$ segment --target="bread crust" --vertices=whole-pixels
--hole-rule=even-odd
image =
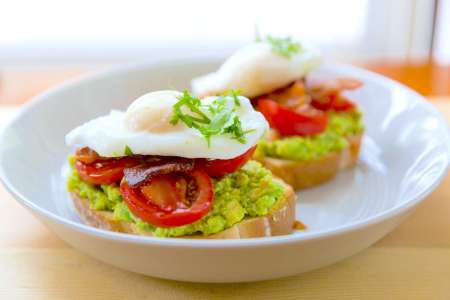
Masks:
[[[292,188],[279,179],[275,179],[284,187],[284,192],[283,199],[278,206],[273,208],[271,212],[265,216],[253,218],[248,218],[221,232],[207,236],[198,235],[188,236],[183,236],[182,238],[224,239],[235,239],[284,235],[290,234],[293,230],[295,219],[295,201],[296,197]],[[89,225],[106,230],[141,235],[151,236],[151,233],[139,231],[137,227],[133,224],[122,221],[115,220],[112,213],[107,211],[98,211],[91,208],[90,203],[87,199],[81,197],[76,193],[72,191],[71,195],[76,209],[82,221]]]
[[[349,146],[339,152],[334,152],[324,156],[319,159],[307,161],[298,161],[267,157],[255,158],[254,159],[259,161],[275,175],[280,178],[295,189],[303,189],[315,186],[331,179],[341,170],[354,166],[358,159],[362,138],[362,134],[346,137],[349,142]]]

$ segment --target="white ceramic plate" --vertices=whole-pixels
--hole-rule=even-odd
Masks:
[[[401,85],[375,74],[352,67],[337,65],[326,65],[314,75],[334,76],[345,75],[363,80],[366,86],[350,95],[364,111],[367,130],[359,163],[355,169],[341,173],[337,178],[319,187],[299,193],[297,205],[298,219],[307,224],[308,230],[287,236],[238,240],[203,240],[151,238],[117,233],[96,229],[81,223],[72,209],[65,187],[63,176],[66,157],[72,150],[64,146],[64,136],[72,128],[90,119],[106,113],[112,108],[123,109],[135,98],[149,91],[169,88],[188,89],[190,78],[217,68],[217,61],[188,61],[133,66],[103,73],[65,84],[34,99],[4,131],[0,138],[0,176],[5,185],[21,204],[32,211],[35,215],[65,241],[84,252],[103,261],[128,270],[158,277],[187,281],[228,282],[263,280],[300,273],[327,265],[350,256],[372,244],[389,232],[429,193],[434,189],[447,172],[450,150],[448,129],[445,122],[432,106],[416,93]]]

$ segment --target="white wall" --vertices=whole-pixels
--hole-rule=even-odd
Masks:
[[[433,55],[438,62],[442,64],[450,64],[450,0],[441,0],[440,4],[438,20],[438,26],[436,34],[436,41]]]
[[[278,0],[274,1],[252,0],[161,0],[154,1],[124,0],[72,0],[0,0],[0,64],[35,63],[107,62],[147,60],[154,58],[227,54],[239,46],[254,39],[254,28],[257,23],[261,32],[279,35],[292,35],[320,46],[327,56],[347,60],[384,56],[399,52],[401,57],[405,52],[405,44],[397,38],[410,33],[411,23],[408,3],[421,0],[338,0]],[[405,4],[396,7],[391,4],[398,1]],[[384,10],[389,10],[390,14],[384,14]]]

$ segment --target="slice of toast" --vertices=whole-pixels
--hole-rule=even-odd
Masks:
[[[207,236],[197,235],[181,237],[185,238],[230,239],[234,239],[283,235],[292,233],[295,219],[295,199],[296,197],[292,188],[279,179],[275,179],[284,187],[284,193],[283,198],[273,207],[271,212],[266,216],[251,218],[246,218],[232,227],[220,232]],[[136,225],[122,221],[118,221],[113,218],[112,212],[106,211],[98,211],[91,208],[89,200],[81,197],[76,193],[72,192],[71,195],[76,209],[83,222],[95,227],[107,230],[126,233],[151,236],[151,232],[145,232],[139,231]]]
[[[331,179],[341,170],[355,165],[358,159],[362,138],[362,134],[347,137],[349,142],[349,146],[341,151],[328,154],[319,159],[307,161],[298,161],[267,157],[257,158],[252,158],[259,161],[275,175],[290,185],[296,190],[311,187],[319,184]]]

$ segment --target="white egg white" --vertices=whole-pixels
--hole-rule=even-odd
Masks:
[[[200,96],[211,95],[217,95],[231,89],[238,89],[242,95],[250,98],[274,91],[275,90],[303,77],[320,64],[321,60],[319,53],[311,48],[307,48],[303,47],[298,53],[293,53],[290,58],[282,56],[274,52],[271,45],[265,42],[255,42],[240,49],[225,61],[222,65],[216,72],[193,79],[191,84],[192,90],[195,94]]]
[[[243,130],[253,130],[245,135],[246,143],[241,143],[228,135],[218,135],[212,136],[210,146],[199,131],[193,128],[188,128],[183,122],[175,126],[169,123],[173,105],[181,93],[174,91],[161,91],[147,94],[140,97],[128,108],[127,112],[117,111],[111,111],[109,115],[103,116],[90,121],[74,129],[66,135],[66,144],[70,146],[89,147],[105,157],[114,157],[124,155],[125,148],[128,146],[134,154],[172,156],[192,158],[227,159],[239,156],[255,145],[268,129],[268,125],[262,114],[254,110],[247,98],[240,96],[239,99],[241,104],[237,109],[236,114],[240,118]],[[207,105],[217,97],[210,97],[203,100]],[[229,101],[233,101],[230,97]]]

